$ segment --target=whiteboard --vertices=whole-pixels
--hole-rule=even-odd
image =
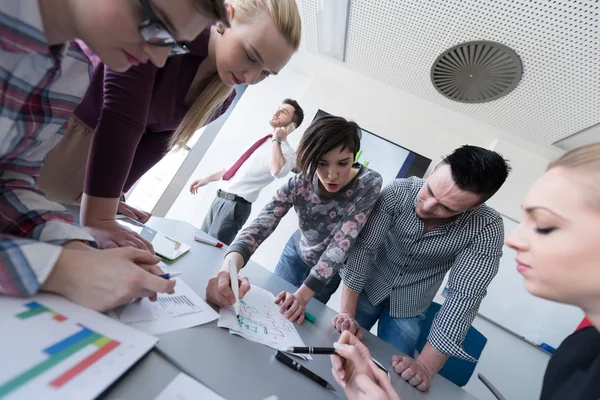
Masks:
[[[488,288],[488,292],[479,309],[479,314],[506,329],[538,345],[545,343],[557,348],[564,339],[573,332],[584,317],[584,313],[578,308],[535,297],[527,292],[524,286],[523,277],[516,271],[516,251],[504,246],[498,274],[492,281]],[[518,223],[508,218],[503,216],[506,237],[517,227]]]

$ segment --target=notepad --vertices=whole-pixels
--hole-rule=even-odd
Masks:
[[[280,306],[274,303],[276,297],[265,289],[252,285],[251,289],[240,301],[240,316],[238,320],[232,306],[220,308],[218,327],[230,328],[230,333],[241,336],[251,341],[263,344],[278,350],[293,346],[301,347],[305,345],[298,333],[293,322],[288,321],[279,311]],[[304,359],[313,359],[308,355],[295,355]]]
[[[215,311],[180,278],[176,278],[175,293],[171,295],[167,294],[158,294],[156,302],[151,302],[146,298],[137,301],[109,312],[109,316],[121,322],[139,330],[152,334],[156,334],[185,329],[210,322],[218,318],[219,314]]]

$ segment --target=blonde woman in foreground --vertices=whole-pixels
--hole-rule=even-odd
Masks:
[[[233,86],[238,85],[254,85],[283,69],[299,46],[301,35],[301,19],[295,0],[229,0],[222,4],[229,26],[222,22],[207,26],[194,41],[179,44],[162,69],[150,64],[143,54],[127,54],[134,66],[126,72],[116,72],[95,61],[92,82],[82,102],[75,111],[64,137],[46,158],[38,184],[50,199],[67,204],[81,204],[81,226],[96,239],[101,248],[130,247],[152,250],[151,245],[143,238],[118,224],[115,219],[117,211],[143,223],[151,216],[120,201],[121,195],[129,190],[139,178],[173,149],[183,149],[196,130],[208,124],[226,111],[235,96]],[[155,1],[141,0],[141,4],[165,26],[171,25]],[[67,152],[78,156],[65,158]]]
[[[593,325],[577,331],[565,339],[551,358],[545,373],[540,400],[583,400],[600,398],[600,278],[600,236],[597,231],[600,224],[600,143],[594,143],[569,151],[551,164],[545,174],[533,184],[523,203],[523,218],[521,224],[506,240],[506,244],[517,252],[516,268],[523,276],[526,289],[535,296],[581,308]],[[398,399],[389,382],[371,364],[368,349],[348,332],[344,332],[336,346],[339,355],[331,356],[334,379],[344,387],[349,399]]]

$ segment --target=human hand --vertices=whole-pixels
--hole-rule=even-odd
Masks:
[[[209,279],[206,291],[206,297],[208,301],[216,305],[223,306],[233,305],[235,302],[235,296],[231,286],[231,276],[229,271],[221,270],[216,276]],[[238,276],[239,288],[239,299],[242,299],[251,288],[251,286],[247,277]]]
[[[339,332],[348,331],[352,334],[356,336],[356,338],[360,340],[364,337],[360,326],[354,318],[354,316],[347,312],[341,312],[332,319],[332,324]]]
[[[344,331],[338,340],[334,345],[338,354],[330,356],[332,364],[332,371],[334,378],[344,389],[347,396],[350,400],[365,400],[369,399],[386,400],[399,400],[398,396],[395,392],[388,378],[387,374],[374,364],[371,358],[371,354],[365,345],[358,340],[355,336],[348,331]]]
[[[60,294],[81,305],[101,312],[112,309],[120,305],[129,303],[132,299],[148,297],[154,302],[157,293],[174,293],[175,281],[157,277],[164,272],[156,265],[160,259],[146,251],[130,248],[111,249],[107,250],[84,249],[83,248],[65,245],[55,266],[42,286],[42,290]]]
[[[282,291],[275,299],[274,303],[280,305],[280,313],[284,315],[285,318],[292,322],[297,321],[298,324],[302,324],[305,318],[304,313],[306,308],[307,300],[302,297],[299,293],[293,293]]]
[[[209,182],[209,181],[203,178],[203,179],[194,180],[190,186],[190,193],[193,194],[193,195],[198,193],[198,189],[199,189],[204,186],[206,186]]]
[[[407,356],[394,355],[392,358],[392,365],[396,373],[397,373],[406,381],[413,386],[422,391],[426,391],[431,385],[432,375],[422,363]]]
[[[120,225],[115,219],[97,222],[93,225],[83,227],[83,229],[95,238],[101,249],[106,249],[122,247],[132,247],[147,251],[154,255],[154,249],[150,242],[143,238],[138,234],[124,226]]]
[[[277,138],[283,141],[287,138],[288,134],[288,127],[277,127],[272,131],[273,138]]]
[[[349,390],[345,389],[346,394],[350,400],[401,400],[395,391],[390,382],[386,373],[380,369],[373,369],[374,380],[366,374],[359,374],[355,380],[355,384],[356,392],[349,393]]]
[[[129,205],[120,200],[117,213],[124,215],[130,218],[145,224],[149,220],[152,215],[151,213],[147,213],[143,211],[137,209]]]

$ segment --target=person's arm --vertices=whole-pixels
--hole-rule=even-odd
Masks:
[[[49,201],[34,185],[34,179],[27,176],[28,171],[6,172],[0,176],[0,186],[3,190],[0,194],[0,205],[4,211],[0,215],[0,293],[15,296],[30,296],[35,294],[51,272],[60,255],[62,245],[71,241],[78,240],[96,246],[93,237],[75,225],[73,216],[60,204]],[[11,166],[13,170],[18,170],[18,166]]]
[[[86,175],[80,217],[82,226],[89,227],[93,235],[101,239],[100,247],[105,247],[108,239],[121,228],[114,221],[119,203],[119,199],[130,171],[138,145],[146,128],[146,124],[157,68],[149,63],[131,68],[127,72],[119,73],[106,69],[104,76],[104,98],[99,120],[93,135],[86,170]],[[113,242],[113,245],[129,245],[125,242]]]
[[[339,314],[332,321],[332,325],[340,332],[347,330],[356,335],[363,336],[360,327],[354,319],[359,296],[363,289],[369,276],[371,263],[377,251],[383,244],[387,235],[392,227],[398,205],[403,194],[398,192],[402,189],[394,182],[393,182],[384,188],[355,244],[350,251],[346,263],[340,270],[343,280],[342,301]]]
[[[477,235],[469,246],[458,255],[450,272],[448,283],[448,295],[435,318],[426,344],[416,360],[405,357],[395,357],[394,364],[395,370],[407,381],[421,390],[425,390],[430,386],[432,378],[441,368],[449,356],[453,356],[473,362],[477,361],[466,353],[462,347],[464,339],[478,311],[480,304],[487,292],[487,288],[494,277],[497,273],[501,256],[504,237],[503,220],[499,217],[487,225]]]
[[[199,188],[207,185],[212,182],[219,181],[226,172],[227,170],[223,168],[203,178],[195,180],[191,183],[190,188],[190,194],[197,194]]]
[[[251,256],[265,239],[269,237],[278,225],[280,221],[294,204],[295,196],[295,185],[297,177],[293,177],[278,190],[270,203],[266,205],[254,221],[239,234],[230,246],[220,270],[217,275],[209,280],[206,290],[207,301],[220,306],[232,305],[236,299],[230,285],[229,261],[233,262],[239,272],[248,261]],[[239,277],[240,282],[239,293],[239,299],[251,288],[247,278]]]
[[[296,177],[291,177],[276,193],[271,202],[267,204],[253,222],[240,232],[234,241],[229,247],[229,253],[239,253],[242,257],[237,259],[237,263],[238,271],[247,263],[249,259],[263,242],[272,234],[279,224],[281,220],[294,205],[295,197]],[[225,263],[223,269],[228,267]]]
[[[288,174],[292,167],[293,161],[291,156],[283,153],[282,148],[282,143],[276,140],[277,137],[281,142],[287,138],[286,132],[289,128],[276,128],[273,133],[273,139],[271,145],[271,150],[269,162],[270,170],[273,177],[277,178],[281,178]]]

